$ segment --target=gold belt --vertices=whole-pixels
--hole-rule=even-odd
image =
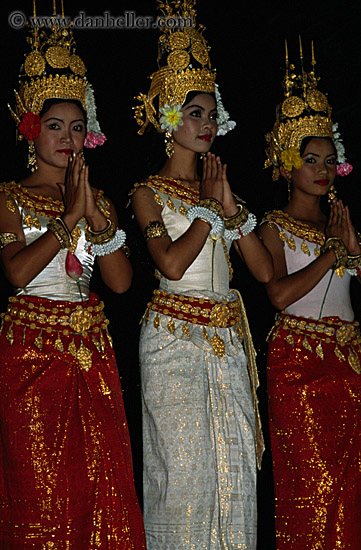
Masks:
[[[99,304],[94,306],[87,306],[77,305],[73,308],[62,306],[48,308],[43,305],[30,302],[23,298],[14,297],[10,297],[7,312],[0,314],[3,319],[16,325],[24,325],[31,329],[41,329],[49,333],[56,331],[60,331],[66,336],[72,333],[80,334],[86,338],[88,332],[98,332],[101,328],[106,329],[109,322],[106,318],[103,310],[104,306],[103,302],[99,302]]]
[[[334,345],[334,353],[340,360],[348,362],[355,372],[361,374],[361,365],[356,349],[356,345],[360,351],[361,338],[358,321],[348,322],[333,317],[323,318],[316,320],[293,316],[285,312],[281,312],[278,317],[275,324],[270,333],[270,339],[274,340],[281,330],[289,332],[284,341],[294,347],[294,335],[304,335],[302,343],[303,347],[313,353],[312,341],[316,344],[315,351],[318,356],[322,359],[324,358],[324,352],[322,347],[322,343]],[[348,348],[346,350],[341,351],[340,347]]]
[[[205,325],[210,327],[225,328],[233,326],[240,322],[240,300],[236,298],[233,302],[221,301],[177,294],[170,294],[165,291],[155,290],[151,302],[147,304],[149,309],[180,320],[195,324]]]
[[[155,290],[153,296],[152,301],[147,304],[147,310],[144,316],[145,324],[149,322],[150,311],[156,312],[157,314],[153,322],[155,328],[159,328],[160,324],[160,319],[159,314],[165,315],[170,317],[167,327],[169,332],[174,334],[176,328],[174,318],[182,322],[182,331],[187,338],[190,338],[190,334],[189,323],[203,326],[203,337],[212,347],[217,356],[222,357],[225,353],[225,345],[223,340],[216,332],[216,328],[227,328],[234,327],[237,338],[241,340],[243,336],[241,325],[241,304],[240,299],[229,302],[183,295],[170,293],[165,291]],[[214,328],[214,333],[211,338],[205,327]]]
[[[19,336],[19,332],[14,331],[15,327],[23,327],[21,342],[24,346],[27,338],[40,350],[42,350],[45,336],[47,341],[57,350],[63,353],[68,352],[77,358],[82,368],[87,371],[92,367],[92,352],[89,346],[91,341],[99,353],[104,354],[107,340],[112,347],[112,341],[107,329],[109,322],[103,311],[104,304],[92,295],[91,299],[84,303],[74,304],[70,302],[60,302],[34,297],[10,297],[7,311],[1,314],[2,321],[1,332],[6,329],[6,338],[12,346],[16,335]]]

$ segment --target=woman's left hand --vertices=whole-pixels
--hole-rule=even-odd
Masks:
[[[358,240],[356,232],[352,223],[351,220],[349,212],[348,206],[344,207],[346,221],[349,235],[348,244],[347,248],[350,255],[357,255],[361,253],[361,249]]]
[[[226,217],[231,217],[238,213],[239,208],[237,206],[232,193],[229,183],[227,175],[227,164],[222,165],[220,157],[216,157],[216,161],[221,171],[222,175],[223,197],[222,203]]]
[[[97,231],[102,229],[106,227],[107,222],[106,217],[102,214],[97,205],[95,200],[94,195],[89,182],[89,169],[88,165],[84,165],[84,180],[85,202],[85,210],[84,214],[87,221],[92,229]]]

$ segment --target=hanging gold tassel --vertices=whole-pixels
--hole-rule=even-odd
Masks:
[[[154,327],[157,329],[159,328],[160,324],[160,319],[158,313],[153,322]]]
[[[109,330],[106,330],[106,334],[110,347],[114,348],[113,347],[113,340],[111,336],[108,331]]]
[[[211,342],[209,336],[205,327],[203,327],[203,336],[206,341],[210,344],[211,344]]]
[[[346,357],[345,356],[342,352],[338,347],[337,344],[334,349],[334,352],[335,354],[340,360],[345,361],[346,361]]]
[[[301,247],[301,251],[305,254],[309,256],[310,256],[310,250],[309,250],[305,239],[304,239],[302,244]]]
[[[40,351],[42,350],[43,342],[42,335],[42,331],[40,331],[39,335],[35,338],[34,343],[34,344]]]
[[[12,323],[8,330],[6,334],[6,338],[9,342],[11,346],[12,345],[14,341],[12,326]]]
[[[352,352],[350,352],[348,358],[348,362],[353,370],[358,374],[360,374],[361,372],[360,362],[358,356]]]
[[[89,371],[92,365],[92,352],[89,350],[81,343],[81,345],[76,354],[76,356],[81,367],[81,368],[87,372]]]
[[[176,212],[176,208],[170,197],[168,197],[167,204],[168,208],[174,211],[175,212]]]
[[[293,237],[292,234],[290,238],[289,238],[287,243],[289,248],[294,251],[296,250],[296,245]]]
[[[167,327],[169,332],[172,334],[174,334],[175,330],[175,325],[172,317],[171,319],[168,323]]]
[[[69,344],[68,348],[68,352],[71,353],[75,358],[77,354],[76,346],[74,340],[74,338],[70,344]]]
[[[340,279],[342,278],[344,274],[346,269],[345,266],[341,266],[336,269],[335,268],[335,272]]]
[[[308,341],[306,336],[305,336],[303,341],[302,343],[303,347],[311,352],[313,351],[312,348],[311,344]]]
[[[185,335],[189,338],[190,338],[190,331],[189,327],[188,322],[184,325],[183,324],[182,330]]]
[[[187,216],[187,210],[182,203],[181,206],[179,208],[179,213],[184,216]]]
[[[55,339],[54,347],[59,351],[63,353],[64,353],[64,347],[61,339],[59,333],[58,334],[56,341]]]
[[[155,193],[154,198],[156,203],[162,207],[163,207],[163,201],[159,194],[157,193]]]
[[[218,335],[215,330],[214,335],[211,340],[211,344],[215,353],[218,357],[220,357],[224,356],[225,352],[225,345],[223,340]]]
[[[101,353],[104,354],[105,348],[105,342],[102,331],[100,329],[100,341]]]
[[[315,349],[316,350],[316,354],[322,359],[324,359],[324,354],[321,342],[320,340],[319,342]]]

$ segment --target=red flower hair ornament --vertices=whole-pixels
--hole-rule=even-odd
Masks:
[[[27,140],[32,141],[38,138],[40,134],[41,130],[41,120],[40,116],[31,112],[25,112],[21,117],[21,121],[18,127],[18,130]]]

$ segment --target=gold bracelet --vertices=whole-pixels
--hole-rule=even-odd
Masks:
[[[146,241],[147,242],[152,238],[158,238],[167,237],[168,233],[166,228],[163,222],[156,220],[154,221],[150,221],[148,225],[146,227],[143,234]]]
[[[100,231],[96,231],[92,230],[88,224],[86,224],[85,229],[85,233],[86,241],[92,244],[102,245],[110,241],[114,238],[116,232],[116,228],[114,223],[109,219],[107,219],[107,225],[104,229]]]
[[[216,214],[222,219],[224,218],[224,210],[222,205],[221,202],[216,199],[212,197],[208,197],[210,198],[204,198],[199,200],[198,206],[202,207],[207,208]]]
[[[51,218],[47,225],[48,230],[52,232],[57,239],[61,247],[62,248],[66,248],[70,249],[72,245],[72,237],[65,223],[61,218],[57,217],[58,218]]]
[[[359,255],[348,255],[346,266],[347,269],[354,269],[361,266],[361,254],[357,254]]]
[[[321,247],[320,252],[323,253],[327,250],[332,250],[336,257],[336,261],[333,266],[334,271],[335,270],[341,267],[346,267],[348,256],[347,250],[341,238],[337,237],[329,237],[325,242],[323,246]]]
[[[233,230],[238,228],[245,224],[247,222],[249,213],[248,209],[242,204],[236,204],[239,208],[239,212],[233,216],[231,217],[224,217],[224,219],[225,229],[229,230]]]
[[[72,241],[72,235],[64,220],[60,217],[56,217],[55,220],[61,224],[70,241],[71,243]]]

